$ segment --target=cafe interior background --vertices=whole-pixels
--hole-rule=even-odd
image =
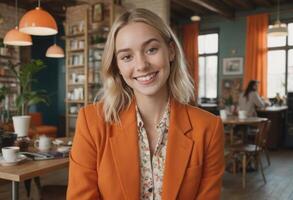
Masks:
[[[1,137],[5,132],[13,131],[12,116],[21,115],[31,115],[31,122],[28,135],[31,140],[43,134],[52,138],[74,137],[75,123],[78,111],[81,107],[93,102],[102,84],[99,73],[104,45],[113,20],[125,10],[136,7],[140,7],[152,10],[168,22],[181,40],[190,68],[190,73],[197,83],[197,106],[217,115],[224,109],[228,115],[236,115],[239,95],[251,79],[259,80],[259,95],[271,101],[271,106],[266,109],[258,110],[258,117],[268,119],[271,123],[267,131],[267,140],[258,151],[245,152],[228,147],[237,134],[230,136],[236,124],[226,119],[225,128],[226,139],[225,156],[227,165],[223,180],[222,199],[293,199],[293,71],[293,2],[289,0],[127,0],[23,0],[0,0],[0,117]],[[56,192],[43,192],[42,195],[56,195],[53,199],[64,198],[67,181],[68,167],[41,176],[42,187],[52,186]],[[0,199],[10,199],[10,183],[4,180],[0,183]],[[252,159],[259,156],[262,160],[263,169],[248,163],[243,168],[243,154]],[[27,23],[41,23],[37,18],[42,18],[47,29],[38,30],[26,28]],[[28,199],[22,182],[20,183],[20,199]],[[22,74],[28,75],[29,88],[25,86],[25,81],[17,78]],[[46,13],[34,12],[38,4]],[[38,196],[34,184],[32,184],[32,195]],[[30,33],[25,36],[23,32]],[[261,131],[257,128],[251,130]]]

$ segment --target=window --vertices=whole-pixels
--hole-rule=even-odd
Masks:
[[[285,37],[268,37],[268,72],[267,76],[268,80],[267,89],[268,93],[268,97],[271,98],[275,97],[278,92],[282,96],[289,92],[293,92],[293,23],[287,24],[288,28],[288,37],[284,36]]]
[[[199,90],[198,92],[199,98],[217,98],[217,91],[218,69],[218,33],[210,33],[208,34],[202,34],[198,36],[199,58],[199,81],[198,86]]]

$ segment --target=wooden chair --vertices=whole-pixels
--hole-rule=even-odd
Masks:
[[[236,171],[236,163],[239,159],[239,157],[241,161],[242,173],[242,185],[244,189],[246,186],[246,176],[247,168],[248,164],[253,163],[254,163],[256,169],[260,169],[261,174],[265,183],[266,183],[266,179],[263,171],[263,167],[260,155],[261,155],[261,152],[266,151],[268,130],[269,130],[271,122],[268,120],[261,122],[258,126],[258,132],[256,135],[255,140],[255,144],[237,144],[229,146],[229,150],[233,156],[229,157],[233,160],[233,171]]]

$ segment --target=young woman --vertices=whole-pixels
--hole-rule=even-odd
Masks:
[[[243,110],[247,112],[247,116],[252,117],[253,117],[257,116],[256,109],[257,108],[262,108],[270,104],[270,103],[263,100],[259,95],[257,91],[258,89],[258,84],[259,82],[255,80],[251,80],[248,84],[246,89],[245,89],[244,93],[240,94],[239,101],[239,110]]]
[[[220,118],[187,104],[194,98],[194,88],[178,41],[168,26],[156,14],[144,9],[135,9],[125,13],[114,22],[107,40],[102,62],[103,90],[101,101],[81,109],[78,116],[76,132],[71,153],[67,199],[73,200],[94,199],[114,200],[127,199],[136,200],[140,199],[145,200],[161,199],[168,200],[178,199],[187,200],[215,200],[220,198],[221,184],[221,179],[224,169],[223,142],[223,128]]]

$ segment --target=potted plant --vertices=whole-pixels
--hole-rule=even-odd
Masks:
[[[16,79],[20,87],[20,91],[16,99],[15,105],[16,105],[18,115],[13,117],[13,123],[15,132],[18,134],[18,137],[25,137],[27,136],[30,123],[30,116],[28,116],[28,112],[29,106],[40,103],[48,103],[47,98],[46,91],[42,90],[32,90],[31,83],[37,83],[37,80],[32,77],[41,70],[46,67],[45,66],[42,60],[33,60],[25,65],[15,64],[9,63],[9,68]]]

